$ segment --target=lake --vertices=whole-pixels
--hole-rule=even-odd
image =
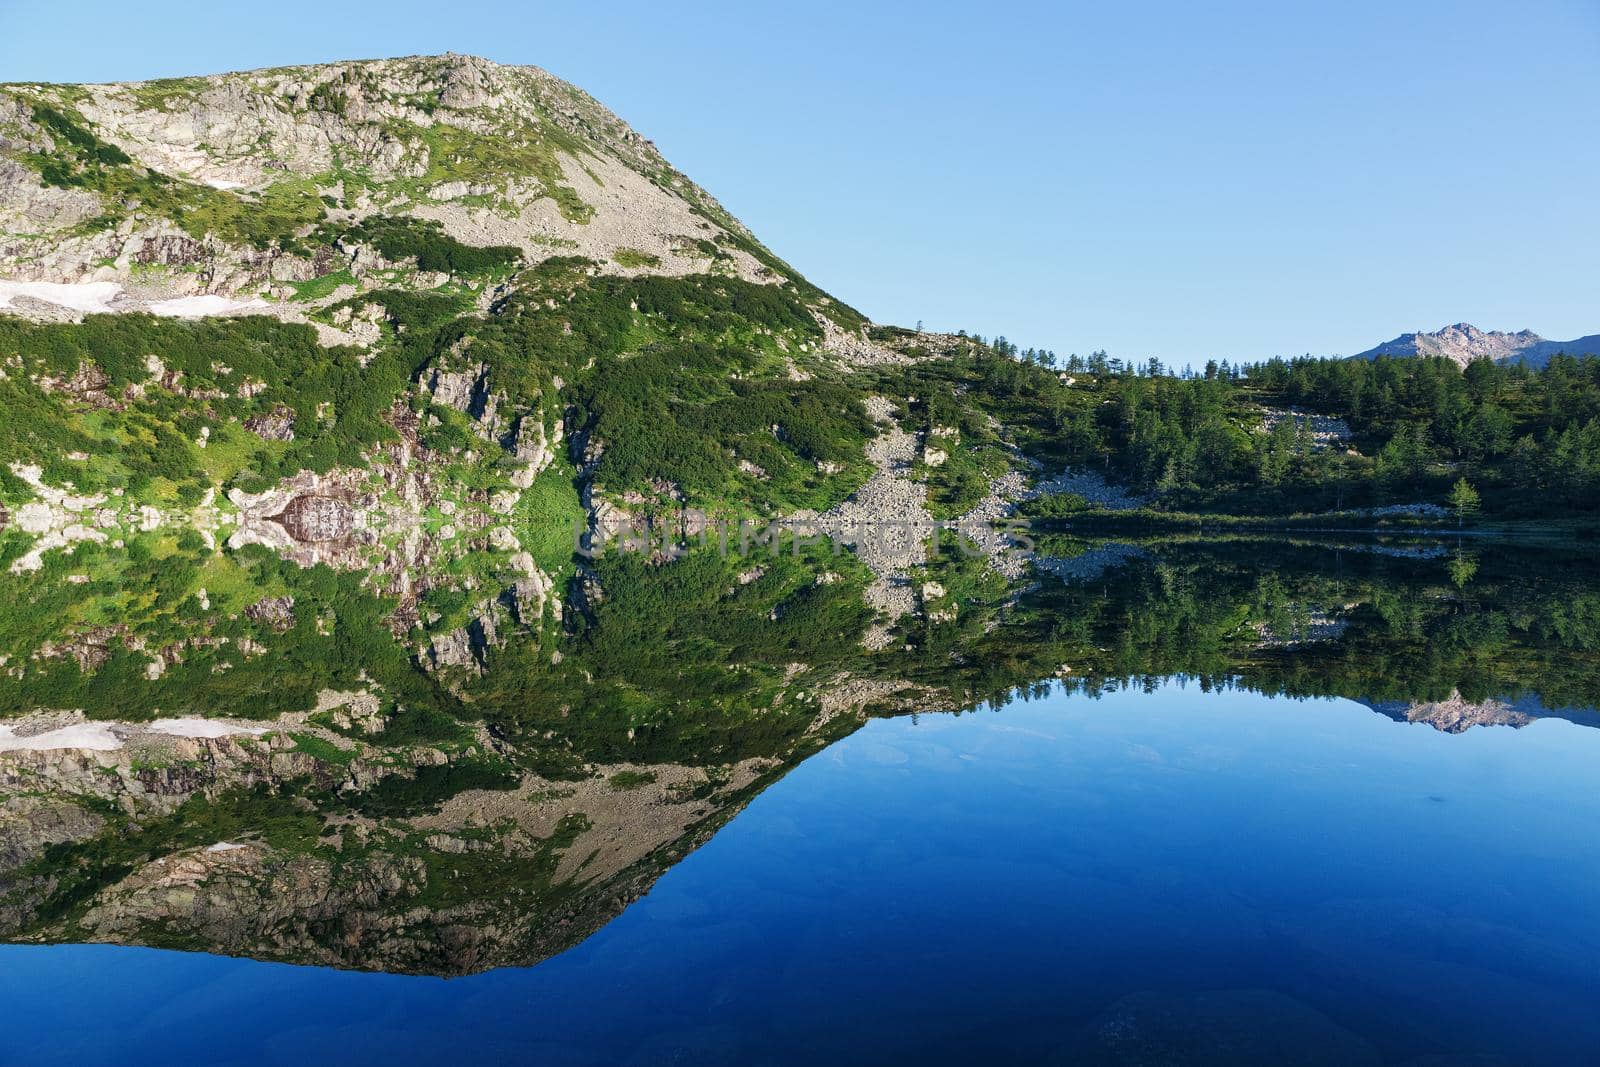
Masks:
[[[185,759],[125,772],[172,801],[129,825],[120,842],[87,846],[65,822],[44,854],[14,858],[7,924],[20,944],[0,946],[0,1002],[8,1005],[0,1064],[301,1063],[777,1064],[1033,1062],[1071,1064],[1573,1064],[1600,1051],[1600,834],[1600,720],[1580,696],[1599,682],[1585,568],[1552,568],[1519,552],[1479,553],[1464,580],[1460,553],[1417,556],[1314,546],[1288,562],[1257,547],[1146,545],[1086,579],[1005,596],[956,639],[913,637],[892,673],[929,684],[912,694],[878,685],[846,715],[816,692],[793,694],[806,714],[791,730],[769,676],[716,702],[700,690],[691,715],[672,693],[699,651],[729,677],[764,659],[704,616],[668,638],[665,661],[639,650],[625,673],[666,720],[621,703],[634,734],[618,741],[569,703],[564,743],[598,768],[587,777],[530,766],[520,784],[473,775],[440,786],[420,770],[403,793],[359,773],[364,760],[272,734],[168,739]],[[154,740],[133,724],[110,732],[119,748],[71,756],[17,749],[9,757],[70,787],[90,762],[113,776]],[[1016,649],[1010,688],[945,711],[963,660],[969,694],[987,692]],[[836,693],[862,683],[860,666],[812,647]],[[171,783],[199,773],[237,784],[205,800]],[[11,825],[44,826],[34,802],[12,795]],[[595,626],[632,595],[619,579]],[[590,653],[571,633],[556,640],[574,662]],[[652,749],[627,761],[603,754],[620,743]],[[508,734],[488,741],[513,761],[520,751]]]

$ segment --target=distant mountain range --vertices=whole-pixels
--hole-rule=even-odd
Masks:
[[[1522,697],[1469,702],[1457,690],[1444,700],[1429,702],[1379,701],[1359,700],[1365,706],[1398,722],[1425,723],[1444,733],[1461,733],[1474,726],[1509,726],[1519,729],[1540,718],[1561,718],[1580,725],[1600,726],[1600,718],[1592,708],[1552,708],[1530,694]]]
[[[1594,334],[1568,341],[1548,340],[1528,330],[1516,332],[1483,331],[1467,323],[1457,323],[1431,333],[1406,333],[1357,355],[1353,358],[1370,359],[1380,356],[1443,356],[1463,365],[1477,358],[1489,358],[1499,363],[1521,362],[1536,367],[1543,367],[1553,355],[1563,352],[1570,355],[1600,354],[1600,334]]]

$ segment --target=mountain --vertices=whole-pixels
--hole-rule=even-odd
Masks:
[[[1528,330],[1511,333],[1495,331],[1485,332],[1467,323],[1457,323],[1431,333],[1407,333],[1356,355],[1355,359],[1370,359],[1380,356],[1404,357],[1411,356],[1442,356],[1464,365],[1476,359],[1487,358],[1502,363],[1520,362],[1537,367],[1545,366],[1551,356],[1561,353],[1572,355],[1600,354],[1600,333],[1565,342],[1547,340]]]
[[[1134,376],[1098,357],[1064,366],[1007,342],[875,325],[798,274],[614,114],[541,70],[444,55],[125,84],[0,86],[0,754],[0,939],[134,942],[350,967],[455,975],[546,958],[598,928],[781,774],[874,714],[973,706],[1049,679],[1099,694],[1113,678],[1183,675],[1305,690],[1308,662],[1328,668],[1327,690],[1410,698],[1457,684],[1472,661],[1587,680],[1589,646],[1533,631],[1595,584],[1568,559],[1554,587],[1525,581],[1496,550],[1465,589],[1425,572],[1397,611],[1363,610],[1344,547],[1298,610],[1250,543],[1245,567],[1183,543],[1160,559],[1119,539],[1085,552],[1075,533],[1031,536],[1008,520],[1134,507],[1158,494],[1299,478],[1326,508],[1370,474],[1372,426],[1294,408],[1305,384]],[[1591,418],[1564,382],[1561,394],[1514,405],[1544,433],[1562,403]],[[1454,620],[1493,605],[1507,626],[1457,640]],[[1371,656],[1398,618],[1417,663]],[[1583,469],[1556,483],[1578,501],[1594,499]],[[1531,688],[1516,675],[1493,678],[1494,692]]]
[[[1542,718],[1558,718],[1584,725],[1595,725],[1596,711],[1591,708],[1551,708],[1532,694],[1515,698],[1466,701],[1457,690],[1442,700],[1413,702],[1359,700],[1368,708],[1401,723],[1424,723],[1443,733],[1461,733],[1473,727],[1502,725],[1520,728]]]
[[[115,307],[192,294],[290,296],[294,285],[324,276],[333,258],[321,238],[339,238],[361,220],[376,217],[418,219],[471,246],[515,246],[532,259],[567,253],[628,270],[683,275],[714,265],[752,281],[793,276],[707,193],[669,165],[651,143],[582,91],[535,67],[504,66],[470,56],[446,55],[285,68],[123,85],[0,85],[0,274],[8,279],[71,283],[141,276]]]
[[[877,642],[912,608],[916,539],[882,551],[859,530],[1010,513],[1025,485],[1011,432],[962,397],[991,379],[1015,396],[1023,365],[977,339],[876,326],[790,268],[635,132],[587,95],[540,70],[452,55],[329,64],[119,85],[0,85],[0,583],[36,581],[81,566],[84,616],[67,624],[60,604],[35,602],[0,642],[65,626],[62,653],[89,673],[133,671],[140,708],[226,703],[175,633],[291,618],[277,589],[326,570],[384,604],[369,616],[427,676],[402,703],[480,675],[508,629],[580,625],[608,595],[588,554],[607,536],[662,538],[716,522],[833,533],[858,548]],[[156,561],[176,612],[122,602],[118,585]],[[0,714],[83,705],[77,681],[30,701],[0,697]],[[857,595],[843,562],[830,572],[828,598]],[[155,642],[128,636],[146,622],[161,614]],[[232,585],[187,566],[204,556]],[[1032,365],[1033,380],[1059,388],[1055,374]],[[271,686],[295,707],[306,693]]]
[[[1297,411],[1305,382],[1139,376],[1105,355],[1067,361],[1005,341],[876,325],[796,272],[629,126],[583,92],[538,69],[450,55],[299,66],[132,84],[0,84],[0,562],[11,575],[51,570],[90,545],[129,546],[152,534],[366,576],[374,592],[396,598],[385,625],[438,671],[479,665],[505,607],[557,601],[577,574],[573,540],[647,531],[654,537],[751,519],[835,536],[873,572],[874,642],[908,612],[920,538],[892,539],[885,530],[952,522],[966,530],[1027,514],[1060,518],[1080,506],[1266,507],[1295,512],[1374,504],[1410,508],[1443,495],[1425,455],[1377,481],[1368,460],[1396,430],[1387,418],[1339,410]],[[1471,447],[1536,435],[1563,494],[1540,494],[1541,507],[1585,507],[1600,455],[1577,438],[1589,407],[1532,381]],[[1485,511],[1520,491],[1527,456],[1486,486]],[[982,545],[998,569],[1024,571],[1008,536],[990,530]]]
[[[871,336],[860,314],[809,283],[664,158],[650,142],[577,88],[535,67],[504,66],[466,55],[374,60],[112,85],[0,84],[0,332],[19,375],[0,400],[0,506],[12,510],[43,494],[127,494],[122,501],[158,508],[214,503],[236,544],[260,543],[292,555],[299,563],[349,563],[364,549],[329,547],[350,533],[357,543],[420,528],[431,507],[514,514],[543,472],[541,518],[565,521],[576,510],[613,520],[652,505],[710,506],[735,500],[766,516],[840,504],[872,472],[863,454],[873,428],[857,368],[903,364],[914,340],[924,353],[973,346],[928,335]],[[34,526],[57,531],[65,512],[44,500]],[[126,445],[154,418],[160,440],[149,452]],[[397,559],[431,551],[421,534]]]
[[[864,565],[828,549],[695,553],[667,566],[615,551],[591,562],[560,609],[527,601],[481,611],[460,658],[420,654],[384,625],[388,604],[354,574],[297,566],[255,546],[236,554],[152,529],[124,553],[86,544],[43,575],[0,572],[0,667],[0,941],[141,944],[336,967],[449,976],[534,963],[577,943],[610,920],[784,774],[876,716],[1002,706],[1058,687],[1092,696],[1161,678],[1305,697],[1382,693],[1376,712],[1450,732],[1556,714],[1595,727],[1596,712],[1546,707],[1596,702],[1592,644],[1582,626],[1552,633],[1546,621],[1580,612],[1596,585],[1593,555],[1499,546],[1465,587],[1449,578],[1450,558],[1380,555],[1359,542],[1231,538],[1086,542],[1076,535],[1045,536],[1037,549],[1055,564],[1026,579],[1003,580],[948,553],[919,569],[912,586],[919,604],[894,642],[869,648]],[[1469,680],[1516,701],[1465,701],[1457,688]],[[482,575],[487,544],[455,568]],[[1463,630],[1459,620],[1488,614],[1502,625]]]

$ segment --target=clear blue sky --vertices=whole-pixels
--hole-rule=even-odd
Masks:
[[[122,80],[345,58],[453,51],[542,66],[584,87],[632,123],[809,277],[879,320],[1004,334],[1023,344],[1179,362],[1303,353],[1351,353],[1403,331],[1467,320],[1487,329],[1531,328],[1560,340],[1600,329],[1600,0],[1288,3],[835,3],[710,3],[274,0],[266,4],[0,0],[0,80]]]

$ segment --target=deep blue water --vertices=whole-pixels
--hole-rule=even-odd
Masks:
[[[0,1064],[41,1064],[755,1064],[889,1062],[1079,1062],[1080,1052],[1196,1035],[1233,1051],[1208,1062],[1450,1063],[1445,1054],[1489,1053],[1515,1065],[1600,1063],[1600,731],[1555,719],[1446,736],[1426,726],[1398,724],[1348,701],[1296,701],[1171,687],[1091,699],[1061,696],[987,713],[877,721],[793,771],[618,919],[572,951],[536,967],[452,980],[357,974],[139,949],[82,947],[0,947]]]

